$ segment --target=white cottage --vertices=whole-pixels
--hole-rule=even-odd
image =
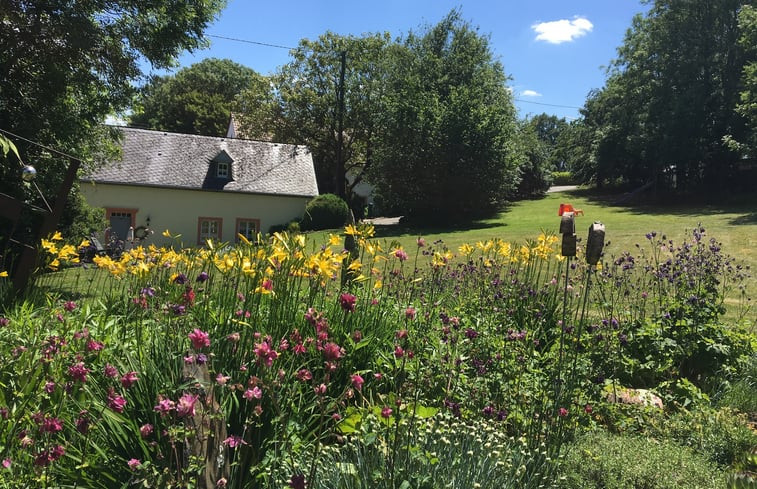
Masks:
[[[123,134],[121,160],[110,163],[81,179],[81,190],[90,205],[104,208],[113,234],[120,239],[125,239],[130,227],[135,229],[138,237],[145,227],[155,231],[148,242],[160,245],[169,242],[161,233],[167,229],[174,235],[181,234],[181,242],[186,246],[203,245],[207,239],[234,243],[240,234],[252,239],[258,232],[266,233],[271,226],[283,224],[302,216],[306,202],[319,194],[311,154],[305,146],[172,133],[130,128],[119,128]]]

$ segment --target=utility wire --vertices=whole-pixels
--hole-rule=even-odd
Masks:
[[[227,40],[244,43],[257,45],[282,49],[292,50],[301,49],[277,44],[267,43],[236,38],[224,36],[209,34],[205,36],[208,37]]]
[[[533,101],[514,98],[514,101],[539,105],[555,107],[564,108],[576,109],[579,110],[583,107],[579,107],[566,105],[553,104]]]
[[[75,157],[63,152],[29,139],[23,137],[1,128],[0,127],[0,132],[29,143],[36,146],[60,155],[68,158],[77,160],[82,161],[80,158]]]

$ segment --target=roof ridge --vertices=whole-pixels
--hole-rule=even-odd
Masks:
[[[165,130],[159,130],[117,125],[105,124],[103,125],[120,130],[125,130],[137,132],[153,133],[158,134],[195,139],[201,139],[221,141],[246,141],[269,145],[286,147],[303,148],[309,151],[309,148],[304,144],[296,144],[276,142],[257,140],[254,139],[211,136],[191,134],[176,132]]]

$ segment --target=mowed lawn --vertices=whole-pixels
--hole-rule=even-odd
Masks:
[[[449,249],[456,252],[461,244],[497,238],[516,243],[524,243],[537,237],[541,231],[558,233],[560,221],[558,211],[560,203],[569,203],[585,212],[576,218],[577,236],[585,241],[589,226],[595,221],[601,221],[606,227],[606,255],[619,255],[625,251],[635,252],[637,244],[649,248],[650,244],[644,235],[654,231],[679,243],[686,237],[691,237],[691,231],[700,224],[704,227],[708,238],[715,238],[722,243],[722,249],[750,268],[751,278],[748,283],[749,295],[757,298],[757,196],[735,196],[725,203],[713,204],[676,203],[661,205],[646,205],[642,203],[615,204],[622,197],[617,195],[603,195],[580,189],[571,191],[550,193],[543,199],[517,202],[494,218],[460,226],[432,227],[395,225],[391,226],[377,226],[377,235],[389,241],[397,241],[410,252],[415,249],[417,237],[423,237],[428,244],[441,239]],[[757,308],[752,308],[751,321],[757,320]]]
[[[517,202],[494,218],[461,225],[436,226],[406,225],[376,226],[377,239],[386,241],[386,245],[401,244],[413,260],[417,237],[423,237],[429,245],[440,239],[454,253],[461,244],[497,238],[514,243],[522,243],[536,239],[541,232],[558,233],[560,220],[558,210],[560,203],[569,203],[585,212],[577,218],[577,236],[585,241],[589,227],[593,221],[600,221],[606,226],[607,255],[616,256],[626,251],[635,252],[637,244],[649,248],[650,244],[645,235],[653,231],[664,235],[678,243],[691,234],[691,230],[700,224],[705,228],[707,236],[716,238],[722,244],[723,250],[751,268],[752,276],[748,283],[749,296],[757,297],[757,196],[736,196],[726,204],[699,204],[677,203],[668,205],[614,204],[619,196],[605,196],[579,189],[574,191],[551,193],[542,199]],[[43,282],[59,284],[63,289],[83,291],[81,286],[94,279],[92,270],[69,269],[60,273],[48,275]],[[341,229],[309,233],[309,239],[314,247],[326,242],[330,233],[340,233]],[[748,318],[753,324],[757,324],[757,307],[752,309]],[[89,295],[94,291],[87,286],[84,295]],[[429,260],[419,257],[422,266]]]

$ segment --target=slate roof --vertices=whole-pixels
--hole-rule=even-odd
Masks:
[[[103,183],[201,190],[313,197],[318,195],[318,191],[311,153],[305,146],[193,135],[120,127],[123,134],[122,147],[123,159],[106,165],[86,176],[82,180]],[[216,177],[216,162],[228,162],[231,158],[231,179]]]

